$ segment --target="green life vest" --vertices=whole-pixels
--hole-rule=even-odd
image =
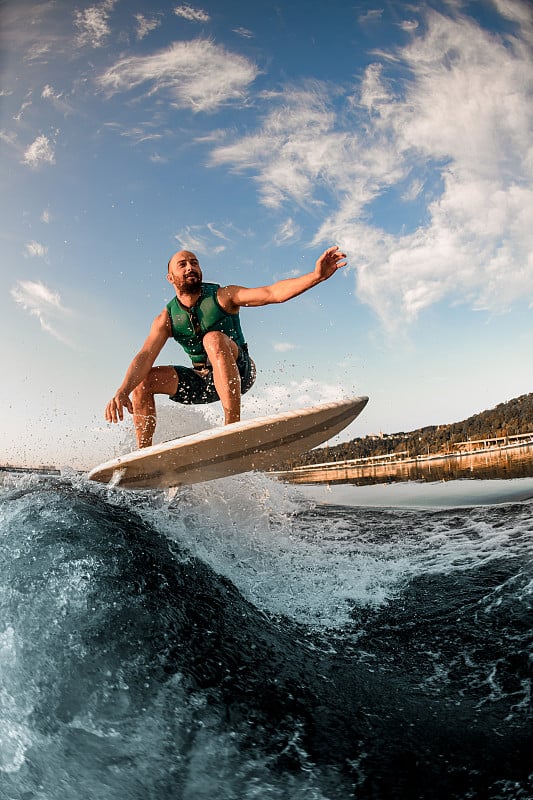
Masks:
[[[166,306],[170,319],[173,338],[180,344],[191,359],[194,365],[205,364],[207,359],[202,340],[204,334],[211,331],[222,331],[241,347],[245,345],[245,341],[240,324],[239,313],[231,314],[223,310],[218,302],[217,295],[219,284],[209,283],[202,283],[201,296],[191,309],[184,308],[175,296]]]

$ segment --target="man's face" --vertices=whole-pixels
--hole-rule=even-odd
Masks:
[[[189,251],[179,251],[170,260],[167,278],[175,287],[179,291],[195,291],[200,288],[202,281],[202,274],[199,262],[195,254]]]

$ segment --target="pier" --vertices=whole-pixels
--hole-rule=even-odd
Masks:
[[[325,479],[347,479],[351,474],[368,475],[376,475],[376,471],[385,473],[417,466],[423,468],[439,461],[455,461],[476,456],[491,455],[496,458],[523,448],[532,448],[530,456],[533,460],[533,431],[523,434],[463,441],[451,444],[453,448],[424,455],[412,455],[406,450],[365,457],[297,466],[286,470],[272,471],[274,475],[283,479],[296,482],[304,482],[308,479],[318,478],[319,474]]]
[[[60,475],[60,470],[52,466],[45,465],[36,467],[13,466],[8,464],[6,465],[0,465],[0,473],[5,472],[9,473],[24,474]]]
[[[454,443],[453,447],[462,452],[472,453],[473,452],[482,452],[487,450],[500,449],[524,445],[533,444],[533,432],[492,438],[487,438],[476,440],[470,440]]]

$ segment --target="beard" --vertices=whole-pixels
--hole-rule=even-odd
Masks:
[[[182,288],[186,290],[195,290],[200,289],[202,282],[202,276],[195,273],[193,273],[183,278],[182,283]]]

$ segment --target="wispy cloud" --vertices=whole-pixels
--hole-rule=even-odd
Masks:
[[[67,100],[64,92],[57,91],[53,86],[46,84],[42,90],[41,94],[41,98],[50,102],[59,111],[66,115],[72,113],[73,109],[71,105]]]
[[[254,38],[254,36],[253,32],[247,29],[242,27],[238,27],[238,28],[233,29],[233,32],[240,36],[244,38]]]
[[[32,257],[37,257],[42,258],[46,256],[48,249],[45,245],[35,241],[30,241],[32,242],[27,243],[25,249],[27,256]]]
[[[398,24],[401,29],[408,33],[416,31],[419,26],[418,20],[405,20]]]
[[[142,124],[128,128],[123,129],[120,134],[122,136],[131,139],[138,144],[149,141],[155,141],[163,138],[163,133],[150,130],[150,123]]]
[[[135,17],[137,24],[137,38],[141,40],[146,37],[149,33],[158,28],[161,24],[161,20],[156,17],[147,18],[142,13],[137,13]]]
[[[226,244],[220,244],[221,240],[225,242],[231,241],[228,233],[220,230],[220,226],[215,227],[213,223],[207,223],[206,225],[188,226],[175,235],[175,239],[182,248],[190,249],[200,254],[218,254],[222,252],[226,249]]]
[[[276,245],[283,245],[296,240],[300,237],[301,229],[290,216],[279,227],[275,239]]]
[[[181,248],[193,250],[199,254],[208,255],[215,255],[224,252],[227,248],[228,244],[234,242],[236,239],[241,240],[245,239],[252,235],[251,232],[239,229],[232,223],[222,224],[216,225],[208,221],[205,225],[197,225],[187,226],[175,234],[174,238]]]
[[[69,345],[68,341],[56,327],[56,320],[63,319],[71,314],[70,310],[62,305],[60,295],[49,288],[41,282],[21,280],[11,290],[11,295],[15,302],[31,315],[37,317],[43,330],[64,343]]]
[[[362,14],[360,14],[358,18],[360,24],[377,23],[381,21],[383,14],[383,9],[371,9]]]
[[[62,51],[68,40],[64,35],[58,32],[54,20],[54,16],[57,11],[57,2],[41,2],[37,0],[34,2],[7,2],[2,4],[2,23],[0,27],[0,50],[4,53],[11,52],[18,57],[22,55],[23,61],[34,66],[37,62],[46,63],[51,55]]]
[[[74,25],[77,31],[76,43],[79,47],[88,46],[95,48],[105,46],[110,34],[109,17],[116,3],[116,0],[103,0],[103,2],[89,7],[81,11],[77,9],[74,12]]]
[[[26,110],[32,106],[31,91],[27,97],[22,103],[18,112],[13,118],[16,122],[20,122],[22,120]]]
[[[225,241],[230,241],[230,237],[226,233],[222,231],[212,223],[207,223],[207,227],[210,233],[216,238],[221,239]]]
[[[280,352],[282,353],[290,351],[296,348],[296,345],[288,342],[274,342],[273,348],[276,352]]]
[[[209,21],[210,17],[208,13],[201,9],[197,9],[187,4],[178,6],[174,9],[174,13],[178,16],[193,22],[200,22],[204,23]]]
[[[52,86],[46,84],[41,93],[41,97],[44,99],[52,99],[52,100],[61,98],[61,93],[56,93]]]
[[[357,155],[353,147],[355,138],[335,129],[336,120],[331,97],[331,87],[318,82],[308,82],[303,88],[291,87],[282,93],[271,93],[265,97],[270,107],[260,131],[226,145],[215,148],[211,156],[211,165],[230,164],[233,169],[241,171],[250,170],[255,174],[262,202],[267,206],[277,208],[289,199],[304,206],[317,203],[315,191],[319,184],[334,181],[336,176],[346,183],[344,162]]]
[[[174,236],[175,240],[181,248],[189,249],[199,254],[205,254],[210,252],[210,238],[208,238],[202,233],[203,229],[199,226],[188,226]]]
[[[0,141],[9,146],[13,148],[17,148],[17,135],[13,132],[9,132],[4,130],[0,130]]]
[[[533,60],[521,32],[502,40],[463,16],[447,17],[430,10],[425,25],[414,31],[408,47],[381,55],[350,93],[340,94],[320,83],[292,86],[277,95],[264,96],[269,108],[258,131],[212,150],[211,163],[250,173],[258,187],[261,202],[270,207],[323,205],[331,211],[315,235],[315,243],[341,243],[358,273],[357,292],[391,328],[416,317],[425,307],[443,300],[469,303],[472,307],[503,311],[514,302],[533,295],[533,227],[530,220],[533,203],[533,160],[531,156]],[[410,226],[402,226],[397,216],[390,227],[378,208],[388,194],[409,204],[418,203],[418,225],[409,210]],[[404,85],[387,82],[388,61],[404,66]],[[511,3],[515,20],[525,5]],[[428,179],[433,191],[421,192]]]
[[[25,151],[23,157],[23,162],[34,169],[46,164],[51,165],[55,163],[54,143],[46,136],[41,133]]]
[[[530,3],[519,0],[492,0],[499,12],[506,18],[519,23],[526,28],[531,28],[533,25],[533,11]]]
[[[136,56],[123,58],[99,77],[98,84],[111,95],[121,92],[127,92],[146,84],[148,94],[162,93],[170,95],[174,107],[188,107],[195,111],[214,111],[222,105],[231,101],[243,101],[248,87],[258,74],[257,67],[246,58],[230,52],[208,40],[197,39],[189,42],[176,42],[171,47],[148,56]]]

